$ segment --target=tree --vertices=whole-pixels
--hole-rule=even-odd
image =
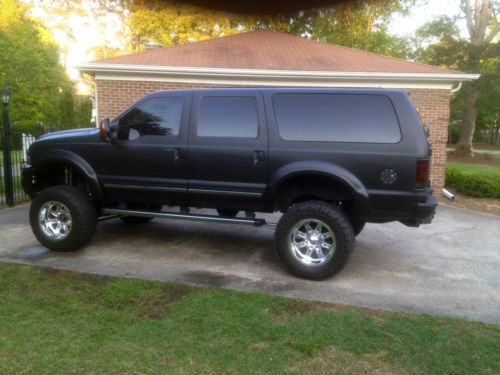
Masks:
[[[308,16],[309,20],[306,24],[305,33],[315,39],[381,54],[402,57],[407,57],[411,49],[408,41],[404,38],[390,35],[386,25],[394,14],[407,12],[412,1],[408,0],[357,0],[334,7],[310,11]]]
[[[470,43],[467,50],[467,64],[465,68],[465,72],[476,73],[479,71],[482,58],[489,47],[489,43],[495,38],[500,30],[500,24],[497,19],[495,5],[491,0],[475,0],[473,8],[471,5],[471,0],[462,0],[462,9],[465,14],[467,28],[470,38]],[[457,150],[458,152],[472,154],[472,144],[475,128],[477,113],[477,96],[478,82],[468,82],[464,84],[464,109],[462,122]]]
[[[100,58],[111,57],[121,52],[114,44],[116,41],[113,33],[110,37],[108,28],[110,20],[109,15],[112,14],[123,24],[125,22],[127,10],[124,6],[129,5],[129,1],[125,0],[32,0],[33,8],[36,8],[36,13],[42,15],[44,24],[48,28],[59,36],[57,40],[64,67],[67,68],[67,57],[72,46],[78,42],[78,33],[82,31],[78,29],[82,23],[86,23],[97,29],[100,33],[99,44],[92,48],[92,52],[95,52],[96,58]],[[82,22],[74,22],[78,20]]]
[[[0,64],[0,85],[12,88],[10,111],[14,135],[22,131],[42,132],[45,126],[49,128],[64,126],[73,126],[73,114],[69,115],[63,99],[73,95],[73,85],[59,61],[59,51],[51,37],[50,32],[28,15],[29,6],[16,0],[0,0]]]
[[[497,20],[490,19],[490,31],[482,30],[482,36],[474,35],[474,41],[462,37],[456,23],[458,17],[441,17],[427,23],[416,32],[415,44],[421,46],[415,50],[415,56],[417,60],[452,69],[474,73],[482,73],[481,78],[474,82],[464,83],[464,87],[452,100],[452,112],[451,117],[452,123],[461,122],[458,139],[457,152],[464,154],[472,154],[472,142],[476,125],[486,127],[491,124],[491,118],[498,110],[498,104],[500,100],[499,85],[499,52],[500,46],[498,42],[492,44],[492,41],[498,33]],[[479,26],[482,21],[476,20]],[[478,44],[481,37],[483,42]]]
[[[170,46],[171,45],[203,40],[260,28],[270,29],[308,37],[315,39],[384,54],[404,57],[408,55],[410,49],[405,39],[390,35],[385,24],[395,12],[405,12],[412,0],[358,0],[338,6],[307,11],[285,16],[252,16],[236,15],[180,4],[173,1],[153,1],[133,1],[128,4],[129,14],[126,23],[129,35],[129,51],[140,51],[152,45]]]
[[[130,13],[126,21],[129,37],[128,50],[134,52],[140,51],[154,45],[166,46],[204,40],[221,36],[234,34],[242,31],[246,28],[241,22],[244,17],[236,16],[222,12],[208,10],[171,1],[134,1],[129,4],[128,8]]]

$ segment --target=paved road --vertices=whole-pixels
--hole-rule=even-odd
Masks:
[[[39,245],[32,235],[27,222],[28,206],[0,210],[0,261],[9,261],[85,272],[187,283],[269,293],[291,297],[389,310],[420,312],[468,317],[477,320],[500,323],[500,217],[474,213],[446,206],[440,206],[434,223],[417,229],[407,228],[400,224],[368,225],[358,238],[355,251],[347,267],[333,279],[320,282],[300,280],[288,275],[273,250],[273,227],[256,228],[243,226],[157,220],[142,226],[125,225],[119,220],[100,222],[96,235],[90,244],[79,252],[66,254],[50,252]]]

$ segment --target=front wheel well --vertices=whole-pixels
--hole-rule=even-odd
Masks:
[[[68,163],[62,162],[50,162],[36,169],[36,170],[33,176],[33,195],[49,187],[57,185],[66,185],[73,186],[84,192],[89,192],[89,187],[85,175],[80,170],[80,169]]]

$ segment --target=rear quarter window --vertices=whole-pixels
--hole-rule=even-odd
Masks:
[[[274,94],[272,98],[274,111],[280,137],[290,141],[319,141],[373,143],[398,143],[401,139],[401,133],[399,123],[391,100],[386,95],[369,94]]]

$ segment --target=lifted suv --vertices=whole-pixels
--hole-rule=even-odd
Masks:
[[[145,96],[111,121],[104,119],[99,129],[84,129],[52,133],[39,137],[29,150],[31,165],[23,170],[23,188],[33,199],[30,214],[31,227],[38,240],[51,250],[66,251],[78,249],[91,240],[98,218],[111,215],[120,216],[126,223],[142,223],[155,217],[176,218],[257,225],[264,225],[266,220],[255,217],[255,212],[283,212],[275,233],[277,251],[288,269],[297,276],[313,279],[326,278],[338,272],[346,262],[353,247],[355,235],[361,232],[366,222],[380,223],[399,221],[409,226],[417,226],[432,220],[437,205],[428,181],[430,149],[424,129],[405,91],[370,89],[236,88],[162,91]],[[217,209],[218,215],[205,215],[190,213],[189,207]],[[165,206],[178,206],[179,210],[164,210]]]

